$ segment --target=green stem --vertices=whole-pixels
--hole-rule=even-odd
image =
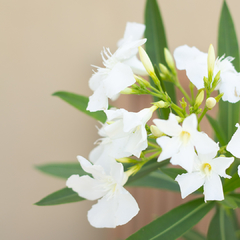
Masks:
[[[158,150],[156,149],[152,149],[144,151],[144,155],[148,153],[155,152]]]
[[[193,105],[193,101],[192,100],[185,90],[184,89],[178,81],[176,84],[176,85],[186,98],[190,104],[191,105]]]
[[[154,154],[147,158],[146,159],[145,161],[147,162],[159,155],[162,151],[162,149],[158,151]]]
[[[203,111],[198,120],[198,126],[205,115],[207,113],[208,109],[206,106]]]
[[[173,103],[171,103],[171,106],[174,111],[180,116],[184,118],[185,118],[185,117],[182,111],[183,111],[180,107]]]
[[[159,145],[152,143],[149,141],[148,140],[148,145],[154,148],[158,148],[156,149],[160,148]]]

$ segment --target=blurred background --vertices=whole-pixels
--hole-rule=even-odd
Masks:
[[[122,239],[153,219],[182,202],[177,194],[171,194],[165,191],[145,190],[144,194],[138,190],[131,190],[139,203],[141,211],[139,215],[128,224],[115,230],[95,229],[89,225],[86,215],[93,202],[83,202],[64,205],[45,207],[39,207],[32,204],[53,192],[64,187],[66,182],[43,174],[34,169],[35,165],[53,162],[76,162],[76,155],[87,157],[97,137],[96,121],[86,116],[56,97],[50,95],[55,92],[61,90],[73,92],[89,96],[93,93],[88,87],[88,81],[92,73],[91,64],[101,66],[102,62],[100,55],[103,46],[115,51],[117,41],[122,38],[127,21],[144,23],[144,14],[145,0],[123,0],[119,1],[107,0],[102,1],[96,0],[89,1],[77,0],[20,0],[0,0],[0,29],[1,33],[0,42],[0,115],[1,151],[0,186],[1,190],[0,207],[0,222],[1,226],[0,239],[38,240],[43,239],[73,240],[82,239]],[[185,44],[197,47],[206,53],[211,42],[216,48],[218,21],[223,0],[160,0],[159,2],[166,29],[169,46],[171,53],[177,46]],[[121,97],[117,104],[128,109],[137,111],[146,105],[145,100]],[[227,0],[228,4],[234,20],[239,40],[240,28],[240,0]],[[208,221],[207,217],[198,227],[202,232],[206,229],[205,225]]]

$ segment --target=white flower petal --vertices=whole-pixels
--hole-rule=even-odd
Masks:
[[[198,172],[193,172],[195,173],[189,173],[178,175],[175,180],[177,181],[180,187],[181,193],[182,198],[188,197],[187,196],[195,191],[203,185],[205,180]]]
[[[133,57],[127,60],[123,61],[123,63],[131,67],[132,70],[134,74],[142,75],[143,76],[147,76],[148,74],[145,68],[142,63],[137,57],[138,56],[133,56]]]
[[[117,225],[121,225],[125,224],[130,221],[133,217],[137,215],[139,211],[139,209],[138,205],[136,201],[133,197],[126,189],[122,188],[121,192],[120,190],[116,197],[118,198],[118,207],[116,212],[117,224]]]
[[[98,86],[99,88],[100,86],[101,85],[103,80],[104,80],[103,75],[102,76],[101,72],[97,71],[99,72],[94,73],[90,79],[89,81],[89,85],[90,89],[94,91],[97,90]]]
[[[197,124],[198,124],[196,115],[195,114],[191,114],[191,115],[184,119],[182,126],[183,130],[188,132],[192,135],[193,133],[197,131]]]
[[[189,172],[191,172],[193,171],[195,156],[196,158],[196,154],[194,150],[194,146],[190,144],[186,145],[188,146],[181,146],[181,149],[180,147],[179,152],[173,155],[170,161],[173,165],[178,165],[180,166]]]
[[[194,134],[194,138],[192,140],[193,143],[196,148],[197,152],[201,154],[206,154],[214,152],[219,150],[219,148],[218,144],[215,143],[206,133],[202,132],[196,132],[198,133]]]
[[[207,53],[204,53],[200,51],[195,47],[190,47],[186,45],[184,45],[176,48],[173,55],[176,62],[176,65],[179,70],[186,70],[187,66],[188,68],[189,63],[191,63],[194,61],[202,61],[202,62],[206,61],[206,67],[207,65]]]
[[[230,167],[230,166],[233,162],[234,161],[234,157],[220,157],[216,158],[211,161],[212,171],[213,171],[222,177],[227,178],[231,178],[231,176],[227,175],[225,171],[226,171],[226,169]]]
[[[122,63],[118,62],[109,73],[106,79],[103,80],[106,91],[106,93],[107,97],[111,98],[129,86],[130,86],[135,83],[136,80],[135,79],[132,71],[130,67]]]
[[[179,149],[181,145],[181,143],[178,137],[176,137],[170,138],[166,136],[162,136],[156,140],[158,144],[162,149],[162,151],[157,161],[159,162],[166,159],[170,158],[179,151]]]
[[[95,177],[93,178],[98,178],[100,175],[100,177],[106,174],[105,173],[105,172],[102,166],[98,165],[92,165],[88,160],[81,156],[77,156],[78,161],[80,162],[81,166],[84,171],[93,175]]]
[[[207,70],[207,65],[204,63],[192,62],[188,67],[186,70],[186,74],[190,81],[195,85],[198,90],[202,88],[204,88],[204,83],[203,79],[205,75],[205,77],[208,75]]]
[[[96,180],[90,177],[85,175],[80,177],[79,175],[73,175],[69,177],[66,183],[66,186],[73,189],[73,191],[77,192],[79,196],[85,198],[89,200],[95,200],[105,195],[106,193],[105,189],[103,189],[99,181]]]
[[[88,219],[91,225],[98,228],[102,228],[106,227],[110,228],[114,228],[119,225],[123,225],[129,221],[138,213],[139,209],[137,204],[135,200],[126,190],[122,188],[120,193],[119,193],[115,196],[114,197],[109,199],[105,196],[101,199],[98,202],[98,203],[92,206],[88,213]]]
[[[116,218],[115,214],[117,209],[118,203],[117,199],[115,198],[108,199],[105,195],[102,199],[98,200],[97,204],[93,205],[91,209],[88,212],[88,216],[87,214],[88,220],[93,227],[100,228],[115,228],[117,225]]]
[[[199,89],[203,88],[204,86],[203,77],[208,75],[207,74],[207,53],[204,53],[200,51],[196,48],[194,47],[190,47],[186,45],[184,45],[175,49],[174,53],[174,57],[176,62],[176,65],[179,70],[186,70],[186,73],[190,81]]]
[[[126,42],[139,40],[140,39],[142,38],[145,30],[145,25],[143,24],[132,22],[127,22],[125,30],[123,39],[119,40],[118,45],[118,47],[120,47],[126,43]]]
[[[238,174],[240,178],[240,164],[238,167]]]
[[[88,105],[86,110],[93,112],[100,110],[106,110],[108,107],[108,98],[107,98],[103,84],[101,85],[100,85],[96,91],[94,91],[93,95],[89,97],[89,100]]]
[[[141,127],[134,132],[129,135],[129,138],[125,148],[125,151],[130,152],[135,156],[139,158],[142,151],[148,147],[147,139],[147,135],[146,131],[144,127]]]
[[[236,124],[236,128],[237,126],[238,128],[233,135],[231,139],[226,148],[226,150],[233,154],[235,157],[240,158],[240,131],[239,124]]]
[[[219,87],[220,92],[225,94],[221,97],[223,101],[227,101],[233,103],[235,103],[239,101],[240,99],[240,75],[239,73],[227,72],[222,74],[221,75],[221,83]]]
[[[178,123],[175,115],[171,113],[170,112],[169,118],[168,120],[156,119],[153,120],[154,124],[164,133],[170,136],[178,136],[182,130],[182,128]]]
[[[219,201],[224,200],[224,196],[223,192],[222,183],[220,178],[217,174],[213,173],[212,172],[211,177],[210,175],[208,179],[207,177],[204,186],[204,188],[205,202],[211,200],[217,200]]]
[[[112,161],[109,163],[110,167],[110,174],[108,175],[111,175],[117,184],[122,185],[123,185],[122,182],[123,184],[123,179],[125,179],[124,170],[123,165],[122,164],[115,161]]]

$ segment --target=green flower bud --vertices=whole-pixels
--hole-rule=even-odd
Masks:
[[[145,50],[140,46],[139,48],[138,46],[140,59],[144,66],[146,70],[149,74],[150,76],[155,75],[155,73],[154,68],[150,59]]]
[[[194,105],[194,109],[196,109],[202,104],[204,97],[204,89],[200,90],[199,91],[199,92],[196,98],[195,104]]]
[[[208,60],[207,58],[208,65],[208,78],[211,82],[212,78],[215,64],[215,54],[214,49],[212,44],[210,44],[208,52]]]
[[[151,132],[154,136],[158,138],[159,137],[163,136],[165,134],[163,132],[159,130],[160,129],[155,126],[155,125],[151,125],[150,128]]]
[[[168,66],[174,74],[176,73],[175,64],[172,56],[170,52],[167,48],[164,48],[164,53],[166,62]]]

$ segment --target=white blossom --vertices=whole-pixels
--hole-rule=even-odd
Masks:
[[[136,55],[138,52],[138,47],[142,45],[146,42],[146,39],[141,39],[145,29],[145,26],[142,24],[132,23],[128,23],[126,29],[123,39],[119,43],[119,47],[113,55],[108,48],[104,48],[101,54],[105,68],[97,67],[97,71],[92,76],[89,81],[89,86],[94,92],[92,96],[90,96],[88,105],[87,110],[92,112],[100,110],[106,110],[108,107],[108,98],[115,101],[118,97],[121,91],[135,83],[134,73],[139,74],[146,75],[146,72],[141,62],[137,59]]]
[[[207,62],[208,54],[200,51],[195,47],[191,47],[184,45],[175,49],[174,53],[174,57],[176,62],[176,65],[179,70],[186,70],[186,74],[191,82],[195,85],[197,89],[204,88],[204,83],[203,78],[208,76],[208,64]],[[234,58],[229,56],[229,57],[224,58],[224,56],[216,59],[215,61],[213,79],[220,70],[220,80],[218,85],[215,89],[220,91],[220,93],[224,93],[223,98],[222,96],[223,101],[228,101],[234,103],[240,100],[240,75],[236,71],[232,63]]]
[[[133,218],[138,213],[139,209],[138,205],[136,201],[132,196],[123,186],[127,180],[127,176],[124,172],[122,164],[115,161],[110,161],[107,169],[100,165],[92,165],[89,161],[82,157],[78,155],[78,159],[84,171],[88,173],[92,174],[93,178],[87,175],[81,176],[77,175],[73,175],[69,177],[66,183],[67,187],[72,188],[81,197],[85,198],[89,200],[95,200],[99,199],[97,203],[88,211],[88,219],[91,225],[97,228],[115,228],[116,226],[125,224]]]
[[[226,169],[231,165],[235,158],[231,157],[220,157],[214,158],[217,152],[213,151],[212,153],[206,154],[200,154],[197,156],[195,156],[195,162],[194,167],[192,172],[182,174],[177,176],[175,180],[177,181],[180,187],[181,193],[182,198],[184,198],[195,191],[202,186],[204,190],[204,195],[205,201],[216,200],[220,201],[224,199],[222,184],[220,176],[226,178],[232,178],[225,173]]]
[[[238,158],[240,158],[240,130],[239,126],[240,127],[238,123],[236,125],[237,129],[233,135],[226,148],[226,150],[230,152],[233,155]]]
[[[193,169],[195,154],[195,147],[197,152],[203,154],[211,152],[219,149],[218,144],[215,143],[206,133],[197,131],[197,118],[195,114],[192,114],[183,120],[182,126],[179,125],[175,115],[170,113],[168,120],[154,119],[153,121],[160,130],[168,136],[163,136],[156,139],[157,143],[162,147],[162,152],[158,159],[159,162],[166,159],[171,158],[170,162],[174,165],[179,165],[185,169],[190,173]]]
[[[120,138],[125,138],[122,145],[117,146],[127,152],[131,153],[127,156],[133,155],[139,158],[142,151],[147,148],[148,144],[147,139],[147,134],[145,126],[148,121],[152,116],[152,113],[158,108],[155,106],[151,106],[153,107],[143,109],[138,112],[129,112],[125,109],[111,110],[106,110],[105,112],[109,121],[111,122],[108,129],[104,129],[108,132],[108,136],[114,141],[117,140],[121,141]]]

